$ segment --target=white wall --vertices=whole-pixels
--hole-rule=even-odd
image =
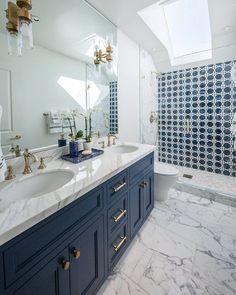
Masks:
[[[236,45],[232,44],[227,46],[221,46],[221,44],[219,44],[219,46],[213,49],[213,54],[212,59],[197,62],[193,63],[185,64],[178,66],[172,67],[170,63],[167,51],[158,52],[154,53],[156,64],[158,71],[163,73],[167,72],[171,72],[177,70],[186,69],[194,67],[197,67],[205,65],[220,63],[236,59]]]
[[[139,98],[140,94],[139,87],[140,76],[139,69],[139,46],[122,32],[118,29],[118,103],[119,125],[119,135],[121,140],[123,141],[140,142],[140,107]]]

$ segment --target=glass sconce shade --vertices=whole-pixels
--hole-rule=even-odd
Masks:
[[[21,50],[23,48],[28,49],[32,49],[34,45],[33,44],[33,37],[32,22],[24,21],[26,20],[22,19],[20,20],[19,21],[19,25],[18,42],[18,46]]]
[[[12,31],[8,31],[7,34],[8,51],[9,56],[10,55],[17,54],[18,52],[18,43],[17,32]]]

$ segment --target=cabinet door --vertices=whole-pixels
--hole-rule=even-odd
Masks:
[[[130,222],[131,238],[139,228],[141,225],[143,221],[143,191],[142,182],[141,182],[137,184],[130,190]]]
[[[103,216],[97,220],[88,228],[84,231],[70,244],[71,262],[70,272],[71,288],[71,295],[89,294],[93,294],[101,281],[104,277],[104,231]]]
[[[68,251],[68,247],[57,256],[52,260],[34,276],[24,285],[12,294],[17,295],[59,295],[70,295],[69,276],[69,271],[68,269],[70,265],[68,258],[69,254]]]
[[[143,190],[144,204],[144,217],[147,217],[153,208],[154,206],[154,176],[153,171],[145,176],[144,179],[144,186]]]

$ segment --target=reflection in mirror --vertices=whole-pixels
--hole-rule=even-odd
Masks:
[[[84,1],[72,0],[66,1],[60,0],[42,1],[32,1],[32,14],[37,16],[40,21],[33,21],[33,27],[34,47],[32,51],[23,46],[21,57],[16,54],[9,55],[6,27],[7,18],[5,14],[6,2],[1,1],[0,8],[0,104],[3,108],[3,114],[1,124],[2,147],[4,154],[9,154],[9,150],[16,156],[16,146],[19,145],[17,151],[27,148],[34,149],[55,145],[63,132],[67,139],[70,133],[76,134],[81,129],[85,136],[85,117],[91,116],[91,130],[93,134],[107,135],[111,130],[111,97],[118,95],[110,92],[112,83],[117,83],[117,55],[116,51],[117,43],[116,27]],[[100,61],[99,66],[95,66],[95,53],[98,47],[103,54],[104,63]],[[107,55],[109,51],[109,45],[112,45],[112,55]]]

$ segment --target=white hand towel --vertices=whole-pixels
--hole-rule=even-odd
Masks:
[[[48,130],[50,134],[62,133],[62,119],[60,113],[57,111],[50,111],[47,118],[48,122]]]

